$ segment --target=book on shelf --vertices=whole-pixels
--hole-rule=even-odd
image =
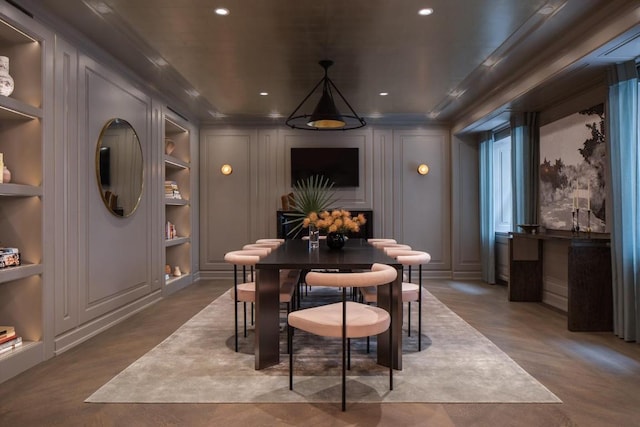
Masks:
[[[4,336],[15,334],[15,330],[14,326],[0,326],[0,338]]]
[[[14,331],[11,334],[0,337],[0,344],[2,344],[9,341],[14,339],[17,337]]]
[[[175,225],[169,221],[167,221],[166,227],[165,238],[168,240],[178,237]]]
[[[10,351],[22,345],[22,337],[18,336],[10,340],[1,344],[0,345],[0,354],[6,352]]]
[[[164,185],[165,189],[165,198],[174,199],[182,199],[178,186],[176,181],[167,180]]]

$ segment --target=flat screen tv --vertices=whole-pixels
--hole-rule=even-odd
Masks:
[[[295,147],[291,149],[291,182],[293,186],[300,180],[304,180],[313,175],[322,175],[334,182],[334,187],[359,187],[359,148],[299,148]]]

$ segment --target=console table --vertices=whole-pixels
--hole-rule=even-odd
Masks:
[[[373,237],[373,210],[349,210],[352,216],[356,216],[362,213],[365,216],[366,220],[365,224],[361,227],[359,233],[347,233],[348,237],[353,238],[361,238],[365,239]],[[289,219],[286,214],[295,213],[295,211],[289,211],[277,210],[277,237],[285,239],[290,238],[301,238],[305,233],[300,233],[295,237],[289,236],[288,232],[293,227],[285,222]]]
[[[538,302],[542,301],[543,287],[543,246],[546,242],[554,240],[569,241],[568,256],[568,330],[573,331],[613,331],[613,306],[610,238],[608,234],[600,233],[583,233],[576,235],[569,232],[558,231],[538,234],[510,233],[510,266],[509,301],[527,301]]]

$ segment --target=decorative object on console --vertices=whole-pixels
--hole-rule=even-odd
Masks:
[[[181,270],[179,266],[175,266],[173,274],[176,277],[178,277],[182,275],[182,274]]]
[[[518,224],[518,228],[519,227],[527,234],[538,234],[538,232],[540,225],[538,224]]]
[[[14,89],[14,82],[13,78],[9,75],[9,58],[5,56],[0,56],[0,95],[7,96],[11,95]]]
[[[12,267],[13,266],[18,266],[21,264],[20,255],[19,249],[15,248],[0,248],[0,268]]]

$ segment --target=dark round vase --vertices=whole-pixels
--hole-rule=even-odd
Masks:
[[[345,238],[344,234],[338,233],[328,233],[326,238],[327,246],[331,249],[338,250],[336,249],[341,249],[345,244]]]

